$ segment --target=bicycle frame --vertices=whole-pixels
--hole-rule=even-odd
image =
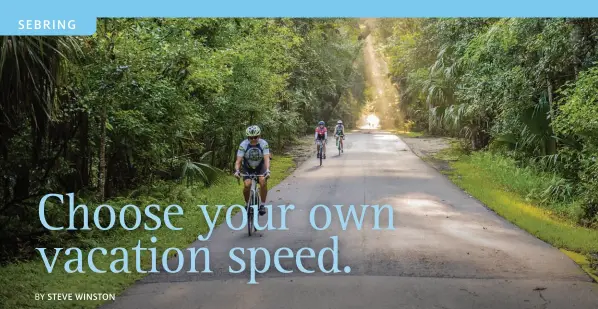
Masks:
[[[339,152],[339,156],[340,156],[343,149],[344,149],[344,145],[343,140],[344,142],[344,136],[339,135],[335,135],[336,142],[336,146]]]
[[[246,174],[241,174],[242,177],[250,177],[251,180],[250,193],[249,199],[246,204],[247,216],[247,221],[248,233],[250,237],[253,232],[257,231],[257,228],[255,228],[253,220],[254,218],[254,204],[257,208],[260,203],[260,194],[257,189],[258,181],[257,181],[259,177],[263,177],[266,175]]]
[[[257,189],[258,182],[258,178],[260,177],[264,177],[266,175],[260,174],[262,175],[252,174],[240,174],[241,177],[250,177],[252,183],[250,187],[250,199],[247,203],[251,203],[254,201],[251,201],[251,197],[257,198],[259,201],[259,193]],[[245,205],[248,206],[252,206],[250,205]]]

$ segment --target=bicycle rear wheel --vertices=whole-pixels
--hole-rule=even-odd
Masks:
[[[258,190],[255,191],[257,191],[256,196],[256,210],[259,212],[259,208],[261,204],[261,199],[260,194]],[[253,231],[256,232],[257,232],[257,227],[256,229],[255,224],[253,224]],[[257,220],[259,220],[259,214],[258,215]],[[254,212],[254,217],[255,215],[255,210]]]
[[[248,235],[251,236],[254,229],[253,223],[253,219],[254,213],[252,205],[254,200],[254,194],[252,191],[247,207],[247,218],[248,222],[247,223],[248,231]]]

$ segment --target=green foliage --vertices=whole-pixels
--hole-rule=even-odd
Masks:
[[[563,98],[560,107],[560,111],[555,120],[555,130],[559,133],[565,135],[575,135],[592,143],[594,147],[598,141],[598,121],[595,116],[598,115],[598,94],[595,89],[598,89],[598,67],[592,67],[581,73],[577,80],[571,83],[568,83],[561,93]]]
[[[196,205],[209,205],[207,210],[211,219],[216,216],[217,205],[233,205],[242,203],[242,188],[232,176],[227,176],[208,190],[204,190],[200,184],[189,186],[171,182],[156,182],[150,185],[141,185],[129,195],[109,200],[104,202],[118,209],[130,203],[142,208],[152,204],[160,205],[162,212],[168,205],[175,204],[182,206],[185,216],[171,216],[172,224],[182,230],[172,230],[164,225],[150,233],[142,228],[131,231],[124,230],[118,226],[108,232],[78,233],[75,239],[66,238],[64,232],[43,235],[46,248],[77,246],[81,248],[84,255],[83,260],[87,262],[89,251],[84,248],[101,247],[109,249],[114,247],[133,248],[140,242],[142,247],[155,248],[159,262],[164,251],[168,248],[184,248],[197,239],[197,235],[206,235],[209,230],[201,209]],[[121,293],[132,284],[146,275],[135,271],[137,263],[133,255],[129,253],[128,266],[131,273],[113,273],[109,271],[103,274],[98,274],[86,269],[85,273],[67,273],[64,269],[64,263],[73,257],[63,255],[64,250],[57,257],[53,273],[48,273],[41,258],[14,263],[0,267],[0,303],[7,308],[56,308],[56,303],[39,301],[30,295],[32,290],[41,293],[53,293],[57,291],[84,293],[89,291],[89,286],[107,293]],[[288,175],[288,171],[294,167],[293,158],[285,156],[277,156],[272,168],[272,176],[268,183],[271,187],[277,185]],[[86,309],[96,308],[106,301],[99,300],[95,301],[61,301],[60,308],[69,308]],[[93,263],[98,269],[107,270],[117,256],[103,255],[95,253]],[[143,255],[140,261],[140,268],[147,271],[152,268],[152,262],[148,255]],[[226,208],[223,208],[216,220],[217,225],[225,220]],[[149,241],[153,235],[157,238],[156,244]],[[162,217],[163,213],[152,210],[157,216]],[[154,225],[153,220],[148,220],[150,225]],[[53,254],[53,249],[49,249],[49,255]],[[126,222],[132,222],[129,216]],[[128,214],[134,213],[129,210]]]
[[[163,181],[184,181],[191,186],[196,180],[208,187],[233,165],[237,148],[248,125],[259,124],[264,136],[275,152],[314,127],[318,120],[331,121],[342,118],[348,128],[355,124],[360,107],[364,104],[361,47],[362,32],[356,19],[176,19],[146,18],[141,19],[99,19],[97,33],[90,37],[56,38],[47,37],[31,38],[3,37],[0,46],[1,97],[0,122],[0,195],[0,259],[12,255],[19,257],[19,248],[60,238],[45,232],[39,225],[36,211],[39,198],[48,192],[77,192],[85,194],[85,201],[91,204],[133,192],[139,187]],[[58,221],[66,215],[57,206],[51,213]],[[66,242],[82,236],[63,235]]]
[[[449,176],[455,183],[482,202],[498,214],[506,219],[539,238],[559,248],[570,250],[583,254],[595,252],[598,248],[598,230],[578,226],[567,218],[575,219],[577,207],[575,203],[571,204],[563,203],[536,204],[537,200],[533,200],[533,195],[527,195],[535,189],[551,187],[549,183],[553,176],[549,174],[539,174],[530,168],[517,168],[512,160],[499,155],[492,155],[486,152],[476,152],[471,156],[451,164],[452,171]]]
[[[544,192],[539,199],[559,203],[566,197],[577,196],[585,213],[578,221],[584,225],[595,224],[598,214],[597,175],[598,168],[595,159],[598,153],[598,105],[596,101],[598,89],[598,72],[594,64],[598,59],[598,19],[529,18],[475,19],[452,18],[448,19],[382,20],[375,34],[380,38],[386,55],[390,63],[392,78],[402,92],[401,103],[411,112],[409,118],[429,131],[462,137],[470,141],[473,150],[490,148],[508,155],[519,165],[531,164],[539,171],[558,174],[548,182],[551,186],[536,191],[535,195]]]
[[[586,214],[583,220],[591,224],[598,224],[598,194],[595,190],[598,186],[598,164],[597,160],[598,154],[598,98],[596,94],[598,90],[598,67],[593,67],[581,73],[578,79],[573,83],[569,83],[563,88],[561,104],[559,108],[559,112],[554,122],[555,131],[563,136],[576,139],[579,145],[574,154],[576,175],[582,184],[582,189],[585,193],[583,206]]]

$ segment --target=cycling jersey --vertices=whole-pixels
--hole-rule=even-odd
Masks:
[[[344,135],[344,126],[342,125],[337,125],[335,128],[335,135]]]
[[[243,167],[246,169],[256,170],[260,170],[263,168],[264,160],[264,156],[270,155],[269,146],[266,140],[260,139],[256,145],[251,145],[250,141],[246,138],[240,145],[237,152],[237,156],[243,157]]]
[[[323,140],[327,138],[327,129],[326,127],[320,128],[318,125],[315,130],[315,138],[321,140]]]

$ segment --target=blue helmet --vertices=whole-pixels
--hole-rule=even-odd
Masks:
[[[319,124],[320,125],[325,125],[325,122],[324,121],[320,121]]]

